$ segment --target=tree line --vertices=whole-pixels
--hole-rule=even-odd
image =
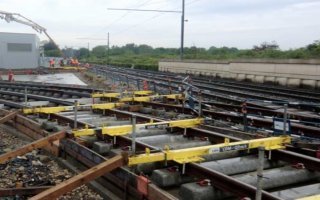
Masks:
[[[103,64],[110,64],[129,67],[133,65],[139,68],[157,68],[158,59],[174,59],[179,58],[180,48],[168,48],[160,47],[154,48],[145,44],[139,45],[132,43],[122,46],[111,46],[109,50],[105,45],[96,46],[90,51],[86,48],[81,48],[77,50],[70,48],[61,49],[64,56],[71,57],[76,57],[83,62],[89,62]],[[269,42],[264,42],[258,45],[253,46],[251,49],[240,49],[233,47],[217,47],[213,46],[208,49],[194,46],[184,48],[184,59],[200,59],[209,60],[213,59],[217,60],[234,59],[270,58],[273,59],[320,59],[320,40],[317,40],[312,43],[300,48],[285,50],[281,50],[279,46],[275,41]],[[44,47],[46,56],[60,56],[56,50],[48,43]]]

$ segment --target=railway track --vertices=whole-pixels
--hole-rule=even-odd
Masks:
[[[247,196],[254,197],[256,191],[254,173],[256,166],[251,164],[257,160],[257,152],[253,151],[249,153],[240,151],[232,155],[224,155],[218,158],[208,156],[202,164],[193,163],[187,164],[184,169],[180,164],[170,162],[165,166],[156,164],[149,166],[139,166],[133,169],[127,168],[122,168],[104,177],[108,187],[114,184],[114,192],[122,196],[126,194],[134,198],[141,198],[141,194],[137,190],[137,172],[143,172],[150,175],[152,181],[164,189],[158,191],[155,185],[150,186],[158,195],[162,195],[169,199],[185,198],[185,195],[199,195],[196,190],[202,190],[211,194],[218,199],[225,199],[231,196],[243,197]],[[263,192],[263,199],[285,199],[283,195],[288,194],[292,191],[296,191],[296,198],[313,195],[317,186],[320,175],[320,160],[287,150],[274,150],[270,159],[265,160],[266,169],[265,174],[269,178]],[[136,138],[137,151],[141,152],[147,147],[154,151],[158,151],[166,144],[172,149],[182,149],[188,147],[222,143],[226,137],[233,141],[242,141],[241,137],[230,136],[202,128],[189,128],[184,135],[182,129],[164,130],[156,129],[147,133],[143,132]],[[84,147],[82,143],[71,139],[65,139],[61,141],[63,152],[86,166],[91,167],[118,153],[123,148],[131,145],[131,136],[119,136],[116,141],[111,137],[102,137],[98,135],[98,140],[102,141],[113,142],[111,152],[105,157],[92,151],[92,146]],[[77,112],[77,128],[85,127],[86,124],[93,128],[101,126],[108,121],[109,125],[130,124],[130,118],[133,114],[137,116],[138,122],[156,121],[161,121],[165,119],[144,114],[115,109],[100,112]],[[43,89],[44,94],[28,94],[29,98],[49,101],[58,105],[71,105],[74,103],[61,98],[64,91],[69,91],[72,99],[72,88],[53,88],[53,85]],[[58,124],[50,123],[64,128],[68,123],[70,127],[74,127],[74,112],[67,112],[43,117],[42,120],[50,118],[58,120]],[[9,98],[2,103],[13,107],[17,106],[24,98],[23,87],[15,85],[14,91],[0,90],[0,94],[18,97],[17,102]],[[190,115],[195,114],[190,110],[172,105],[152,102],[143,104],[143,106],[152,106],[162,112],[164,107],[168,111],[176,110],[176,114],[184,112]],[[221,113],[210,110],[204,110],[204,114],[222,118]],[[239,109],[239,107],[229,107],[225,104],[214,103],[214,106],[226,109]],[[75,89],[74,92],[80,92],[75,99],[81,97],[80,93],[87,95],[89,91]],[[57,98],[51,97],[57,89],[62,91]],[[213,190],[203,179],[208,179],[217,190]],[[238,164],[240,159],[243,164],[236,172],[234,165]],[[165,179],[165,175],[175,177],[173,181]],[[277,113],[271,109],[266,109],[269,115]],[[305,115],[303,119],[311,121],[311,116]],[[233,118],[234,123],[242,120],[241,115],[238,119]],[[302,129],[310,132],[312,128],[307,126]],[[253,108],[261,110],[255,112],[263,112],[263,107]],[[316,131],[311,136],[317,136]],[[247,136],[251,133],[242,133]],[[293,181],[292,176],[296,177]],[[122,190],[127,191],[123,194]],[[227,115],[226,119],[231,117]]]
[[[232,112],[237,112],[239,117],[241,114],[241,109],[240,104],[242,104],[245,99],[239,99],[239,97],[227,95],[222,93],[218,94],[214,91],[212,92],[207,90],[203,90],[201,95],[204,99],[205,105],[213,105],[214,107],[221,108],[227,111]],[[283,110],[282,106],[277,105],[268,103],[260,102],[248,102],[248,113],[252,115],[252,119],[255,119],[255,121],[269,121],[269,119],[273,117],[282,117]],[[299,109],[294,108],[290,108],[288,112],[288,118],[302,125],[318,127],[319,125],[320,116],[316,113],[307,111],[302,109],[303,104],[298,105],[293,107],[299,107]],[[162,81],[154,83],[158,86],[165,88],[170,88],[174,91],[178,91],[178,85]],[[124,74],[117,74],[120,76],[130,77],[131,80],[140,80],[144,79],[137,76],[132,76],[127,72]],[[235,114],[229,113],[224,113],[224,115],[228,115],[228,118],[235,118]],[[109,70],[109,75],[116,76],[115,72]],[[270,99],[260,99],[265,101],[276,100],[274,99]],[[132,84],[137,84],[136,81],[133,81]],[[103,70],[104,75],[108,74]],[[151,78],[156,80],[158,78]],[[269,128],[271,127],[269,122]]]
[[[0,100],[0,102],[8,106],[17,107],[15,108],[20,108],[24,107],[24,102],[25,94],[21,92],[17,92],[0,90],[0,94],[4,100]],[[243,122],[243,118],[241,114],[226,112],[207,110],[203,110],[203,113],[207,116],[209,116],[214,119],[219,119],[219,120],[223,119],[227,121],[231,121],[238,124]],[[29,94],[27,95],[29,99],[39,101],[48,101],[57,105],[74,105],[74,100],[71,99],[65,100],[58,97],[50,97],[54,94],[51,92],[47,93],[44,93],[48,96]],[[315,127],[292,123],[292,133],[294,134],[307,136],[308,137],[319,138],[319,129]],[[254,127],[261,128],[272,129],[273,123],[271,119],[263,116],[258,117],[254,116],[248,116],[249,124]],[[168,107],[172,109],[179,110],[181,113],[183,109],[181,106],[173,106],[161,104],[151,103],[144,103],[144,105],[150,105],[156,107]],[[304,117],[304,120],[312,119],[317,123],[318,118]],[[189,114],[195,112],[189,109],[185,109]],[[279,115],[272,115],[274,116],[279,116],[280,112],[272,112]],[[259,110],[255,112],[261,112],[261,109]],[[297,116],[301,119],[303,116]],[[249,112],[251,109],[249,106]]]
[[[243,103],[241,102],[246,101],[250,101],[247,103],[256,104],[263,104],[262,100],[271,102],[276,105],[287,103],[291,107],[300,109],[305,109],[316,112],[319,112],[319,98],[314,96],[310,97],[310,93],[308,91],[308,95],[298,95],[294,94],[294,90],[284,94],[299,97],[298,99],[291,99],[283,97],[275,91],[265,90],[260,89],[260,93],[249,93],[250,89],[250,86],[248,86],[239,91],[230,89],[231,85],[224,88],[220,87],[212,87],[207,84],[203,85],[195,83],[194,85],[203,90],[202,95],[205,97],[215,100],[220,100],[237,104]],[[179,76],[172,78],[167,78],[159,77],[154,74],[147,74],[139,73],[135,72],[131,73],[127,71],[118,71],[113,69],[105,68],[99,68],[93,71],[97,72],[102,73],[106,76],[111,75],[111,74],[125,77],[129,77],[134,80],[140,79],[149,80],[152,82],[157,81],[153,84],[168,88],[170,87],[173,89],[177,90],[182,84],[183,77]],[[235,82],[234,87],[238,87]],[[272,95],[270,98],[270,93]],[[308,99],[311,101],[306,101]]]
[[[193,176],[197,175],[197,180],[201,179],[198,177],[216,180],[212,182],[220,189],[227,187],[233,192],[240,196],[247,195],[252,196],[255,192],[255,188],[251,186],[247,187],[243,183],[239,183],[236,181],[242,177],[250,176],[245,172],[241,173],[239,172],[237,176],[232,176],[232,173],[226,172],[221,169],[225,169],[228,165],[219,164],[221,165],[213,164],[219,162],[214,158],[207,158],[206,162],[200,164],[188,164],[186,168],[186,172],[184,179],[189,180],[188,183],[182,182],[177,183],[168,181],[160,181],[159,185],[165,188],[171,186],[179,185],[167,191],[178,199],[177,192],[180,186],[185,189],[179,189],[183,191],[191,185],[191,186],[196,188],[198,185],[197,181],[191,182]],[[226,137],[212,132],[199,129],[189,129],[185,138],[180,131],[171,133],[163,130],[158,130],[156,135],[154,132],[149,135],[145,133],[137,137],[137,141],[136,141],[140,151],[145,147],[151,148],[154,150],[159,150],[165,144],[177,149],[185,147],[191,144],[193,146],[200,146],[211,143],[220,143]],[[271,174],[279,172],[284,173],[293,173],[300,172],[300,169],[292,167],[291,165],[302,160],[304,158],[308,160],[309,158],[298,154],[286,151],[279,151],[280,156],[278,153],[273,153],[272,157],[275,157],[274,162],[278,163],[281,159],[279,166],[278,164],[273,165],[267,164],[270,168],[266,172]],[[156,179],[158,173],[166,173],[172,176],[178,176],[181,172],[181,167],[176,171],[170,171],[172,166],[170,165],[166,167],[159,169],[153,166],[146,169],[144,167],[146,166],[138,166],[146,173],[153,171],[150,175]],[[225,162],[232,166],[231,162],[239,162],[239,159],[248,160],[248,162],[256,160],[255,153],[247,155],[242,153],[242,157],[233,158],[233,156],[239,156],[239,154],[234,155],[230,157],[224,157],[225,159],[220,160],[221,163]],[[128,119],[132,114],[132,112],[116,110],[112,110],[105,115],[115,116],[113,114],[117,114],[123,118],[126,114]],[[130,145],[130,137],[120,137],[117,139],[119,147]],[[265,199],[282,199],[266,191],[263,194]],[[145,121],[150,119],[150,117],[135,113],[140,121]],[[307,181],[301,181],[306,183],[305,187],[313,187],[314,185],[312,179],[307,179]],[[310,158],[314,163],[308,166],[312,169],[318,168],[316,159]],[[79,120],[83,123],[87,123],[82,120],[88,120],[89,113],[85,113]],[[224,177],[223,181],[225,184],[227,179],[228,186],[220,183],[217,179],[220,176]],[[203,140],[199,139],[198,135],[205,136],[209,140]],[[221,192],[216,194],[215,198],[227,198],[222,196],[221,197]],[[316,178],[318,175],[313,174],[311,175],[307,169],[305,173],[306,173]],[[231,140],[241,140],[240,138],[230,137]],[[212,166],[221,166],[220,171]],[[67,114],[63,114],[63,116],[73,116],[69,113]],[[237,186],[237,190],[233,187],[231,186]],[[288,162],[292,164],[283,163],[281,162]],[[253,167],[252,172],[256,169]],[[68,119],[72,121],[72,117]],[[293,182],[292,185],[296,185]],[[186,177],[188,175],[191,177]]]
[[[229,88],[236,89],[240,91],[249,91],[259,93],[268,96],[273,95],[271,96],[286,98],[288,100],[287,98],[292,98],[292,100],[308,101],[313,102],[320,102],[320,93],[313,91],[293,89],[277,87],[258,85],[254,83],[245,83],[237,81],[225,80],[220,79],[218,80],[209,77],[207,78],[202,78],[191,76],[192,81],[194,86],[205,89],[213,89],[218,90],[221,88],[225,89]],[[158,80],[169,81],[177,84],[181,84],[181,81],[177,81],[180,79],[183,79],[185,75],[170,74],[162,73],[158,78],[159,72],[154,72],[150,73],[150,71],[146,72],[146,71],[127,69],[111,68],[112,71],[119,72],[130,75],[130,74],[146,78],[153,78],[156,74]]]
[[[306,89],[290,88],[278,85],[277,86],[273,85],[267,85],[256,83],[250,82],[238,81],[213,77],[199,76],[195,76],[191,74],[186,74],[188,75],[192,78],[193,82],[198,83],[205,83],[203,84],[214,83],[229,86],[242,86],[252,88],[267,90],[271,90],[275,92],[275,94],[278,90],[279,92],[283,92],[286,94],[293,94],[293,93],[306,96],[319,97],[320,97],[320,93],[318,91]],[[140,73],[149,74],[150,78],[154,74],[161,77],[174,79],[178,76],[187,76],[184,74],[180,74],[169,72],[154,71],[152,72],[148,70],[132,69],[124,68],[126,69],[112,68],[112,70],[116,71],[120,71],[124,73],[128,72],[136,72]]]

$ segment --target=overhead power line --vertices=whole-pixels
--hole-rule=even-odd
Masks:
[[[146,9],[130,9],[114,8],[108,8],[108,10],[116,10],[131,11],[139,11],[154,12],[160,12],[175,13],[181,13],[182,11],[164,10],[160,10]]]

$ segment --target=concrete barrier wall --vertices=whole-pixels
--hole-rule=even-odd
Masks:
[[[179,73],[202,75],[240,80],[247,80],[255,82],[263,83],[267,82],[274,83],[285,86],[306,87],[320,89],[320,60],[268,60],[256,59],[254,60],[221,61],[210,61],[188,60],[182,62],[175,60],[161,60],[159,63],[159,71],[167,71]]]

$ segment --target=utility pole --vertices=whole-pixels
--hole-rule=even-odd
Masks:
[[[109,65],[109,53],[110,47],[109,44],[110,46],[109,39],[109,33],[108,31],[107,38],[107,65]]]
[[[184,31],[185,15],[185,0],[182,0],[182,8],[181,23],[181,39],[180,54],[180,60],[183,60],[184,52]]]
[[[90,57],[90,45],[88,41],[88,57]]]

